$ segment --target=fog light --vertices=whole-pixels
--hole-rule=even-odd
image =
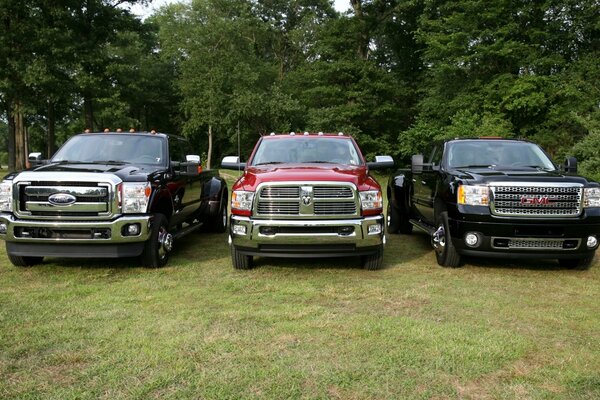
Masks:
[[[237,235],[246,235],[246,226],[242,225],[236,225],[233,225],[233,233]]]
[[[139,234],[140,232],[140,225],[138,224],[131,224],[127,226],[127,234],[130,236],[135,236]]]
[[[6,234],[7,232],[7,225],[4,223],[0,223],[0,234]]]
[[[465,242],[467,246],[471,247],[475,247],[479,245],[479,236],[475,233],[470,232],[465,235]]]
[[[587,239],[587,247],[591,249],[591,248],[595,248],[598,244],[598,241],[596,237],[594,236],[589,236]]]
[[[368,228],[368,234],[371,235],[380,234],[382,231],[381,225],[379,224],[373,224],[375,225],[370,225]]]

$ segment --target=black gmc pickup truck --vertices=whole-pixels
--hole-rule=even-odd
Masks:
[[[216,170],[201,171],[199,155],[190,154],[188,141],[178,136],[152,132],[129,133],[107,132],[103,133],[86,133],[74,136],[63,145],[50,160],[39,160],[39,154],[29,158],[34,167],[28,170],[7,175],[0,184],[0,238],[5,240],[8,257],[15,266],[26,266],[40,263],[45,256],[95,258],[140,257],[141,264],[150,267],[160,267],[166,264],[175,239],[203,227],[214,232],[224,232],[227,224],[227,186]]]
[[[432,146],[425,161],[423,155],[413,155],[411,169],[397,171],[388,181],[388,232],[411,234],[413,226],[429,233],[440,266],[456,267],[460,265],[462,255],[519,258],[557,259],[564,268],[589,269],[597,248],[600,231],[600,187],[598,183],[576,175],[576,160],[570,157],[560,169],[538,145],[526,141],[490,138],[449,140]]]

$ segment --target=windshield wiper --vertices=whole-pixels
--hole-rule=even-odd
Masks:
[[[310,161],[304,161],[301,163],[332,163],[334,162],[328,161],[316,160],[312,160]]]
[[[130,164],[129,162],[116,160],[94,160],[96,161],[92,161],[89,163],[96,164],[117,165]]]
[[[453,167],[456,169],[475,168],[490,168],[495,166],[496,165],[484,164],[475,164],[471,165],[466,165]]]
[[[264,165],[273,164],[282,164],[285,162],[279,161],[272,161],[270,162],[263,162],[254,164],[254,166]]]

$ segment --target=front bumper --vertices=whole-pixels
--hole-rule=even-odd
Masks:
[[[513,220],[505,222],[482,222],[448,219],[453,245],[460,254],[476,256],[492,257],[521,258],[543,258],[574,259],[581,258],[595,251],[599,245],[588,247],[587,243],[588,237],[593,236],[600,240],[600,223],[562,223],[557,221],[551,223],[520,222]],[[466,233],[473,233],[479,238],[476,246],[468,246],[465,240]]]
[[[242,254],[251,255],[281,257],[335,257],[374,254],[385,242],[383,215],[361,218],[337,220],[264,220],[232,215],[230,219],[230,243]]]
[[[97,257],[108,258],[140,255],[143,249],[143,244],[149,239],[151,231],[150,227],[151,215],[139,215],[123,216],[111,221],[44,221],[17,219],[12,214],[0,213],[0,238],[7,242],[7,250],[16,255],[35,256],[86,257]],[[137,225],[139,232],[135,234],[130,234],[127,229],[129,225]]]

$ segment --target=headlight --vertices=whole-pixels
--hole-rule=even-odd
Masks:
[[[2,181],[0,184],[0,211],[12,211],[12,181]]]
[[[592,207],[600,207],[600,188],[584,188],[584,199],[583,203],[585,208]]]
[[[255,193],[247,191],[233,191],[231,199],[231,208],[234,209],[246,211],[251,211],[252,207],[253,198]]]
[[[146,213],[151,191],[151,187],[149,182],[143,183],[130,183],[126,182],[121,185],[121,204],[123,213]]]
[[[365,191],[359,192],[362,208],[364,210],[368,210],[379,209],[383,208],[383,204],[381,191],[376,190],[372,191]]]
[[[457,203],[463,205],[474,205],[487,206],[489,203],[489,187],[485,186],[477,185],[460,185],[458,188]]]

